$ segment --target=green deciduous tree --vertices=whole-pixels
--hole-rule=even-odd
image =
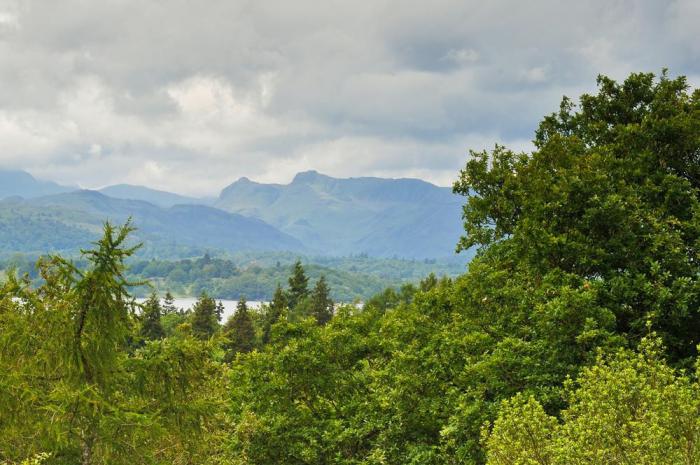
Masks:
[[[700,387],[698,383],[668,367],[663,360],[659,344],[652,339],[643,340],[640,352],[622,351],[610,357],[600,357],[595,366],[584,369],[577,382],[568,384],[570,405],[562,414],[562,422],[549,415],[534,398],[521,394],[505,402],[491,432],[484,430],[489,465],[579,465],[614,465],[637,464],[660,465],[691,464],[700,462],[700,445],[697,440],[700,435]]]
[[[596,288],[596,305],[610,309],[615,315],[615,330],[637,342],[646,332],[647,320],[663,339],[673,362],[687,365],[700,341],[700,262],[697,258],[700,235],[700,204],[698,200],[700,153],[700,91],[690,92],[685,78],[669,79],[665,73],[657,81],[652,74],[633,74],[622,83],[600,76],[598,94],[581,96],[579,106],[564,98],[559,112],[544,119],[536,133],[536,150],[530,154],[516,154],[500,146],[491,152],[474,153],[453,189],[469,197],[464,209],[465,234],[459,248],[502,243],[501,252],[534,277],[563,272],[580,278],[580,285]]]

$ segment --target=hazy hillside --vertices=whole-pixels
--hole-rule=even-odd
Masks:
[[[143,186],[124,184],[120,184],[105,187],[99,190],[99,192],[111,197],[120,199],[137,200],[145,201],[161,207],[169,207],[180,204],[206,204],[211,203],[214,199],[203,199],[184,196],[177,194],[160,190],[153,189]]]
[[[297,238],[317,252],[343,255],[355,253],[366,253],[377,256],[436,257],[452,255],[461,230],[461,207],[463,199],[453,194],[449,188],[439,187],[417,179],[358,178],[338,179],[311,171],[298,174],[289,185],[256,183],[246,178],[241,178],[223,190],[215,206],[229,211],[260,218]]]
[[[26,172],[0,171],[0,197],[7,198],[0,206],[1,251],[5,253],[16,251],[33,252],[48,250],[69,251],[96,234],[105,219],[120,223],[132,216],[139,229],[138,238],[146,238],[153,256],[174,258],[202,253],[208,249],[235,251],[303,250],[316,255],[345,256],[363,254],[378,257],[431,258],[453,256],[455,245],[461,233],[461,206],[464,200],[449,189],[415,179],[350,178],[337,179],[311,171],[300,173],[288,185],[256,183],[244,177],[225,188],[217,199],[200,199],[140,186],[122,184],[105,187],[99,191],[77,191],[55,183],[38,181]]]
[[[63,186],[53,182],[37,180],[30,174],[24,171],[14,170],[4,170],[0,169],[0,199],[13,196],[18,196],[26,198],[30,198],[75,190],[75,187]]]
[[[57,250],[68,251],[84,245],[88,239],[96,237],[104,220],[122,223],[130,217],[139,229],[135,236],[160,256],[178,255],[177,251],[186,252],[201,251],[207,248],[231,251],[248,250],[303,250],[302,243],[260,220],[226,212],[210,207],[195,205],[180,205],[165,209],[143,201],[114,199],[95,191],[77,191],[27,200],[11,199],[0,202],[0,252],[41,252]]]

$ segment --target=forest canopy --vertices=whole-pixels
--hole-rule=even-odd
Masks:
[[[132,226],[105,227],[103,239],[85,253],[82,266],[56,256],[39,261],[40,282],[9,273],[0,290],[0,462],[60,464],[180,463],[199,464],[474,464],[507,465],[697,463],[700,458],[700,395],[696,368],[700,330],[700,91],[666,74],[631,74],[623,83],[599,76],[597,92],[574,101],[564,97],[559,110],[543,119],[535,134],[535,150],[520,154],[503,147],[471,153],[453,189],[464,196],[464,234],[457,249],[479,248],[467,271],[456,278],[427,276],[419,284],[377,293],[362,307],[337,305],[331,297],[333,284],[321,276],[311,279],[300,262],[275,290],[273,300],[258,312],[248,308],[243,298],[231,320],[222,323],[216,301],[204,292],[191,313],[180,312],[156,297],[139,306],[132,300],[125,261],[134,250],[124,245]]]

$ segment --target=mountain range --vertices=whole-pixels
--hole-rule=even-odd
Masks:
[[[451,255],[462,230],[461,217],[462,200],[448,189],[415,179],[388,179],[364,177],[360,178],[339,179],[326,176],[315,171],[298,173],[291,183],[286,185],[256,183],[246,178],[241,178],[223,190],[214,205],[224,210],[262,219],[325,254],[342,254],[365,253],[372,256],[392,256],[421,258]]]
[[[146,255],[170,258],[196,254],[208,250],[218,250],[230,252],[284,250],[302,253],[335,256],[365,254],[378,257],[435,258],[453,255],[454,247],[461,233],[461,207],[463,200],[446,188],[415,179],[390,179],[366,177],[338,179],[312,171],[298,173],[290,184],[264,184],[241,178],[224,189],[217,198],[194,198],[141,186],[124,184],[106,187],[98,191],[82,190],[47,181],[39,181],[24,171],[0,171],[0,226],[0,254],[23,252],[74,251],[96,237],[103,222],[107,219],[119,224],[130,217],[138,228],[136,239],[145,243]]]
[[[62,186],[54,182],[37,180],[30,174],[24,171],[14,170],[0,170],[0,199],[11,196],[32,197],[55,194],[69,191],[77,189],[77,187]]]

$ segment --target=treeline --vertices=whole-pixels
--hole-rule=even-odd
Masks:
[[[285,281],[290,268],[279,263],[265,268],[255,264],[238,265],[230,259],[214,258],[206,255],[198,259],[187,259],[174,262],[153,260],[145,262],[139,260],[129,267],[130,275],[135,279],[146,280],[160,292],[169,291],[179,295],[198,295],[204,292],[222,299],[237,299],[239,295],[244,295],[253,300],[270,300],[278,284]],[[322,275],[333,286],[333,298],[340,301],[351,302],[357,299],[362,300],[368,298],[385,288],[403,282],[399,277],[395,280],[362,273],[332,269],[313,264],[306,264],[308,275],[318,280]],[[147,288],[135,289],[136,294],[147,292]]]
[[[147,281],[150,285],[133,288],[131,292],[140,297],[147,297],[153,288],[162,293],[170,292],[177,296],[198,296],[203,292],[221,299],[237,300],[239,295],[244,295],[253,300],[270,300],[278,284],[286,281],[289,270],[299,258],[296,254],[280,252],[242,253],[232,257],[218,257],[205,254],[201,257],[177,260],[144,260],[136,258],[129,261],[127,275],[133,281]],[[465,260],[431,259],[417,260],[392,259],[357,256],[353,257],[303,257],[305,271],[313,281],[323,275],[331,288],[333,299],[340,302],[351,302],[358,299],[363,301],[389,287],[396,287],[408,283],[415,283],[431,272],[440,275],[456,276],[465,270]],[[41,278],[35,266],[36,257],[18,254],[0,261],[0,269],[13,269],[21,274],[27,273],[33,279]],[[85,260],[78,258],[75,262],[80,266],[86,266]]]
[[[583,96],[577,105],[565,98],[558,112],[545,118],[537,129],[534,152],[520,155],[499,146],[490,152],[472,153],[454,188],[465,196],[463,248],[480,248],[467,273],[453,279],[430,276],[418,285],[386,290],[367,301],[365,307],[335,306],[317,296],[328,293],[321,281],[312,286],[300,265],[264,312],[250,312],[245,305],[220,328],[216,318],[216,303],[203,297],[193,311],[169,329],[146,309],[138,311],[127,293],[124,261],[131,251],[122,246],[128,230],[107,230],[97,249],[87,253],[88,266],[79,269],[58,257],[41,262],[42,286],[9,276],[0,295],[0,460],[14,463],[46,452],[45,464],[189,463],[194,464],[401,464],[576,465],[700,463],[700,389],[696,367],[700,327],[700,91],[690,92],[685,80],[636,73],[620,84],[601,76],[597,94]]]
[[[294,322],[312,318],[320,325],[324,325],[330,321],[335,310],[335,304],[331,297],[331,290],[324,275],[320,276],[312,289],[302,262],[296,261],[292,269],[292,273],[288,278],[288,288],[284,289],[278,284],[271,301],[253,309],[248,307],[245,295],[239,295],[235,313],[221,326],[224,306],[203,291],[191,309],[178,308],[171,293],[167,292],[162,302],[157,292],[152,292],[148,299],[141,305],[138,320],[138,336],[134,341],[142,346],[148,341],[174,336],[179,332],[190,332],[200,340],[207,340],[216,335],[222,335],[232,343],[225,345],[226,349],[225,359],[231,361],[238,352],[249,352],[255,348],[262,349],[270,340],[271,329],[281,318]],[[407,284],[402,289],[411,289],[413,285]]]

